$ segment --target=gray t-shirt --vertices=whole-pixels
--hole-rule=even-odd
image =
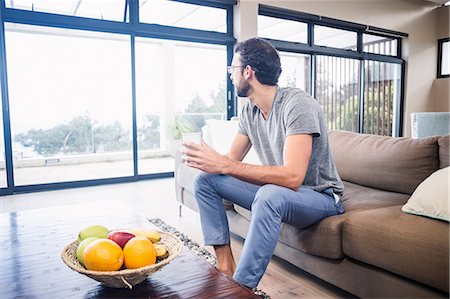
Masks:
[[[269,114],[266,121],[260,109],[250,102],[245,104],[239,118],[239,133],[248,136],[263,165],[273,165],[280,166],[284,164],[283,153],[286,136],[300,134],[309,134],[313,135],[312,153],[307,172],[302,186],[321,192],[331,187],[336,195],[342,195],[344,188],[336,169],[329,145],[326,125],[322,109],[317,101],[301,89],[293,88],[278,88]]]

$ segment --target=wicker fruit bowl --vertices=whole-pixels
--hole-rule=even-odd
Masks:
[[[154,264],[136,269],[126,269],[115,271],[94,271],[88,270],[77,260],[76,253],[79,242],[75,240],[66,246],[61,254],[61,256],[65,264],[73,270],[85,275],[101,283],[106,286],[116,288],[131,288],[147,279],[150,274],[157,271],[169,263],[181,252],[183,245],[182,241],[174,235],[166,232],[159,231],[161,239],[158,243],[162,244],[167,248],[169,255],[165,259],[159,260]]]

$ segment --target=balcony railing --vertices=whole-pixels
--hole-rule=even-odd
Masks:
[[[372,134],[392,136],[396,104],[400,96],[400,65],[391,63],[368,60],[364,62],[364,83],[362,95],[364,99],[359,99],[360,61],[353,59],[318,55],[317,59],[316,88],[316,98],[322,106],[327,123],[328,129],[336,129],[354,131],[359,131]],[[396,40],[380,40],[364,46],[365,51],[377,54],[392,55]],[[362,102],[364,107],[358,107]]]

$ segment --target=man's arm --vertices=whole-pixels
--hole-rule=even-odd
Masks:
[[[230,175],[245,181],[261,185],[268,184],[274,184],[297,190],[302,184],[305,177],[312,151],[312,135],[301,134],[299,135],[289,135],[286,139],[284,147],[284,165],[280,166],[263,166],[246,164],[233,159],[227,156],[219,154],[203,142],[201,146],[191,143],[183,143],[189,149],[185,152],[186,156],[186,163],[190,166],[204,171],[210,173],[217,173]]]
[[[242,161],[250,149],[251,148],[251,144],[249,139],[248,136],[238,133],[237,133],[233,140],[232,144],[230,148],[230,149],[226,155],[227,156],[232,160],[237,161]]]

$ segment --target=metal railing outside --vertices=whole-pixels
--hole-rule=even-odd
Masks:
[[[328,129],[335,129],[389,136],[393,135],[394,108],[400,97],[399,91],[400,81],[400,65],[391,63],[369,60],[364,60],[364,85],[361,94],[359,85],[360,79],[360,60],[333,56],[317,55],[316,78],[316,97],[323,109],[327,123]],[[381,40],[376,43],[372,42],[364,46],[364,51],[380,54],[390,55],[396,41],[388,40]]]

